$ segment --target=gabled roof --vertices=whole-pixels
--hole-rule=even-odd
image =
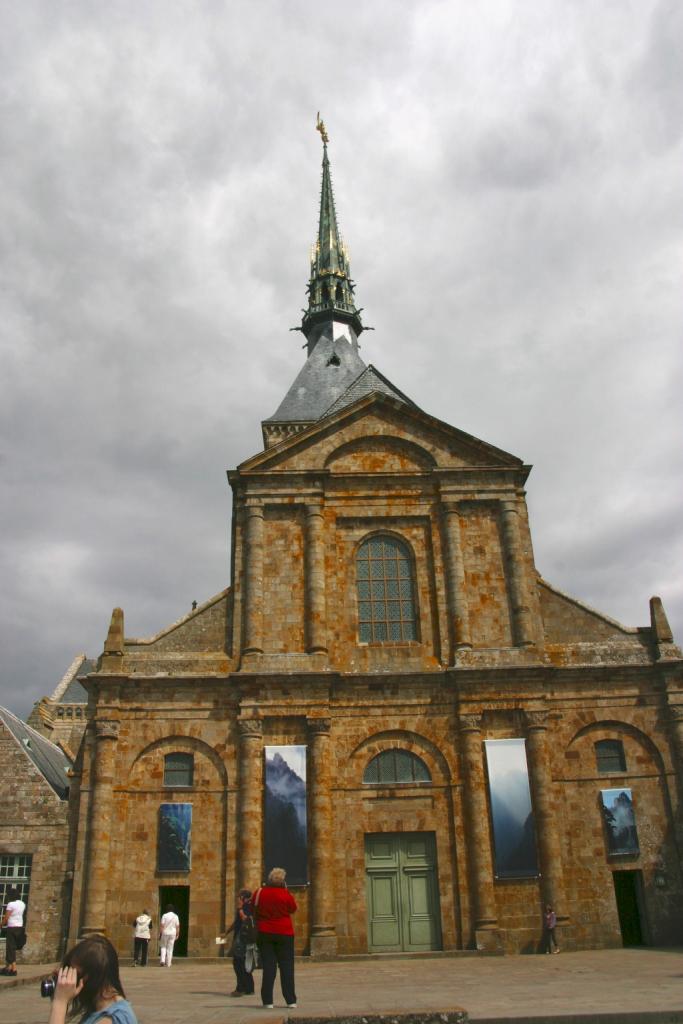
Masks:
[[[34,765],[59,797],[62,801],[67,798],[69,789],[69,780],[66,772],[72,767],[72,762],[61,749],[25,723],[7,709],[0,707],[0,719],[14,738],[24,754]]]
[[[397,399],[417,409],[416,404],[398,389],[370,363],[325,412],[324,417],[331,415],[352,404],[358,400],[375,392],[385,394]]]
[[[236,474],[267,469],[270,464],[281,465],[285,456],[303,447],[314,444],[316,436],[332,430],[341,429],[346,422],[370,412],[374,409],[384,407],[390,416],[399,413],[402,418],[415,421],[423,428],[433,432],[468,453],[472,465],[510,469],[523,473],[524,481],[532,467],[525,465],[521,459],[426,413],[413,403],[383,391],[374,391],[344,406],[333,413],[327,414],[294,435],[244,461],[237,467]]]

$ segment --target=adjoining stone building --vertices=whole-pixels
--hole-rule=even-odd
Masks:
[[[258,884],[265,872],[263,826],[264,747],[297,744],[308,750],[308,885],[297,888],[297,946],[316,955],[393,949],[536,948],[543,902],[556,905],[565,948],[618,945],[623,940],[668,943],[680,938],[683,753],[683,664],[659,600],[652,598],[649,626],[627,628],[552,587],[535,568],[525,496],[529,468],[521,459],[428,415],[359,355],[357,339],[363,327],[336,218],[325,135],[319,226],[302,328],[307,344],[307,361],[275,414],[263,421],[264,448],[228,474],[233,496],[230,586],[147,640],[124,636],[123,611],[115,609],[98,668],[81,679],[89,695],[88,720],[72,795],[77,816],[71,937],[104,929],[123,953],[130,948],[130,921],[139,910],[172,901],[180,907],[189,955],[215,953],[214,938],[230,917],[237,887]],[[484,741],[523,740],[533,809],[535,872],[512,878],[497,869],[492,831],[491,768]],[[160,871],[157,856],[160,806],[191,803],[192,859],[183,870]],[[602,791],[626,792],[635,808],[639,845],[624,852],[608,848]]]
[[[63,750],[4,708],[0,708],[0,761],[2,765],[0,851],[0,907],[7,903],[7,890],[16,886],[27,905],[26,923],[27,943],[21,954],[21,961],[44,963],[57,957],[66,940],[71,880],[67,867],[69,859],[69,791],[72,763]],[[0,936],[0,954],[4,954],[4,930]]]

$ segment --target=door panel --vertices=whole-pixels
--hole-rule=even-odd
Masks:
[[[371,946],[386,949],[401,949],[401,933],[399,917],[397,876],[396,872],[386,873],[382,872],[370,875],[370,897],[373,910],[371,921],[371,933],[370,940]]]
[[[409,951],[437,949],[441,947],[440,917],[437,880],[435,840],[433,833],[370,834],[365,837],[368,916],[368,942],[370,951],[404,950]]]

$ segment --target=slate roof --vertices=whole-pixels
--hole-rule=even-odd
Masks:
[[[324,416],[331,415],[352,404],[358,400],[374,392],[379,392],[397,399],[414,408],[418,408],[415,403],[399,390],[370,363],[366,368],[333,403],[325,412]]]
[[[86,691],[82,684],[77,679],[73,679],[59,699],[59,703],[64,704],[86,704],[88,700],[88,696]],[[88,674],[96,670],[96,662],[87,659],[82,665],[80,670],[81,674]]]
[[[61,749],[25,723],[7,709],[0,707],[0,719],[15,739],[22,751],[33,763],[62,801],[68,797],[69,779],[66,773],[72,766],[72,762]]]
[[[358,354],[357,348],[343,335],[334,340],[325,333],[318,341],[277,410],[265,423],[277,423],[290,422],[313,423],[322,417],[334,402],[339,398],[367,367]]]

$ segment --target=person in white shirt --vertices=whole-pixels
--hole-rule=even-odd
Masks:
[[[152,919],[147,910],[146,908],[135,920],[134,925],[134,950],[133,967],[139,964],[143,967],[147,965],[148,949],[151,936],[150,929]]]
[[[10,888],[7,892],[8,901],[5,907],[2,919],[2,925],[6,930],[5,969],[0,973],[10,976],[16,976],[17,972],[16,959],[17,948],[21,949],[25,943],[24,916],[26,905],[24,901],[20,899],[19,891],[15,888]]]
[[[172,904],[168,904],[166,908],[165,912],[160,921],[159,943],[160,949],[160,966],[170,967],[172,962],[173,948],[176,940],[180,934],[180,922],[178,917]]]

